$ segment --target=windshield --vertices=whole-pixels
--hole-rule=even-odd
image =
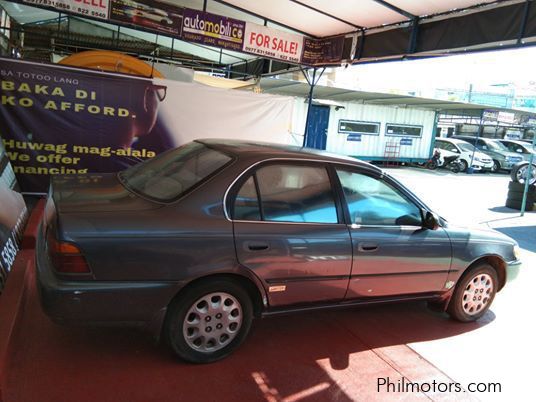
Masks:
[[[508,151],[508,148],[504,145],[501,143],[497,141],[486,141],[486,144],[490,149],[498,151]]]
[[[475,151],[475,147],[472,145],[468,143],[462,142],[458,143],[457,142],[458,147],[463,151],[467,152],[471,152]]]
[[[214,173],[231,161],[231,157],[197,142],[193,142],[163,153],[152,159],[139,164],[119,173],[119,177],[126,187],[137,193],[159,201],[170,201],[176,198]]]

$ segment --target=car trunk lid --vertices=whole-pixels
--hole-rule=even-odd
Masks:
[[[53,199],[56,210],[61,214],[78,213],[94,213],[144,210],[158,208],[160,204],[143,199],[129,191],[123,186],[118,178],[116,173],[108,174],[96,174],[64,176],[55,176],[51,182],[50,195]]]

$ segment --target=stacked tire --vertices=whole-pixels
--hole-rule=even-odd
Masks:
[[[518,210],[521,210],[525,184],[513,181],[510,181],[508,187],[508,192],[507,199],[505,205],[507,207]],[[526,202],[526,210],[529,211],[533,210],[534,204],[536,201],[536,185],[530,185],[528,189],[527,197]]]

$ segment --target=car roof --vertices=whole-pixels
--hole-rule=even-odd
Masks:
[[[509,142],[525,146],[528,145],[530,145],[531,144],[521,140],[505,139],[500,139],[499,141],[503,142],[501,141]]]
[[[335,163],[351,164],[355,166],[374,170],[378,172],[383,172],[380,168],[371,164],[352,157],[335,154],[320,150],[296,146],[273,143],[226,139],[198,139],[196,141],[228,153],[239,156],[247,154],[256,156],[260,159],[295,158],[296,159],[312,159]]]
[[[463,143],[467,142],[462,139],[454,138],[450,137],[448,138],[436,138],[436,141],[444,141],[453,143],[455,144]]]
[[[498,141],[501,139],[494,138],[480,137],[482,136],[477,137],[473,136],[461,135],[458,135],[454,136],[455,139],[466,140],[466,139],[475,140],[477,139],[487,141]]]

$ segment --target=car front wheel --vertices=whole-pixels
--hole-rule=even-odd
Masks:
[[[223,279],[210,279],[194,285],[183,292],[169,306],[164,329],[164,335],[169,345],[180,358],[193,363],[207,363],[219,360],[229,355],[241,344],[246,337],[250,329],[253,315],[253,309],[251,300],[247,292],[238,284],[232,281]]]
[[[447,311],[451,317],[459,321],[466,322],[475,321],[484,315],[489,308],[495,296],[498,286],[498,281],[497,274],[494,268],[488,264],[481,264],[472,268],[464,274],[458,283],[449,304]]]
[[[461,159],[460,162],[460,171],[462,172],[466,172],[468,168],[468,164],[465,160]]]
[[[493,160],[493,166],[492,166],[490,171],[493,173],[499,172],[500,168],[501,168],[500,164],[497,160]]]

